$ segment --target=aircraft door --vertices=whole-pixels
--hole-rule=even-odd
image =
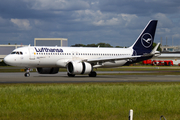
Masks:
[[[29,48],[29,59],[31,60],[35,60],[35,53],[33,48]]]

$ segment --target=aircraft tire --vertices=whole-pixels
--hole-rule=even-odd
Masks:
[[[31,75],[29,73],[25,73],[24,75],[25,77],[29,77]]]
[[[89,75],[89,77],[96,77],[97,75],[98,74],[94,71],[92,71]]]
[[[68,77],[75,77],[75,74],[73,74],[67,73]]]

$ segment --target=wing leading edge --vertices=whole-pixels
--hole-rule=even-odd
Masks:
[[[109,57],[105,58],[107,57],[100,58],[102,57],[95,59],[86,59],[82,61],[91,62],[89,63],[94,62],[103,62],[101,61],[106,62],[114,60],[127,60],[128,61],[135,58],[142,57],[140,56],[124,56],[122,57]]]
[[[114,60],[125,60],[130,61],[137,58],[144,57],[154,56],[155,55],[160,44],[161,43],[158,43],[151,52],[152,53],[142,55],[134,56],[129,56],[115,57],[100,57],[96,59],[85,59],[82,61],[91,62],[89,63],[94,62],[103,62],[101,61],[106,62]]]

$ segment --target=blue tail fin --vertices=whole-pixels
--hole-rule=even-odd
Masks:
[[[152,47],[154,39],[156,29],[157,23],[159,21],[155,20],[151,20],[144,29],[135,42],[131,47],[132,49],[133,47],[133,49],[137,56],[138,55],[142,55],[148,53],[150,53],[152,51]]]

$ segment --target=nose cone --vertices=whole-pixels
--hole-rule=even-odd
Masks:
[[[12,57],[9,55],[4,58],[4,62],[9,65],[12,65]]]

